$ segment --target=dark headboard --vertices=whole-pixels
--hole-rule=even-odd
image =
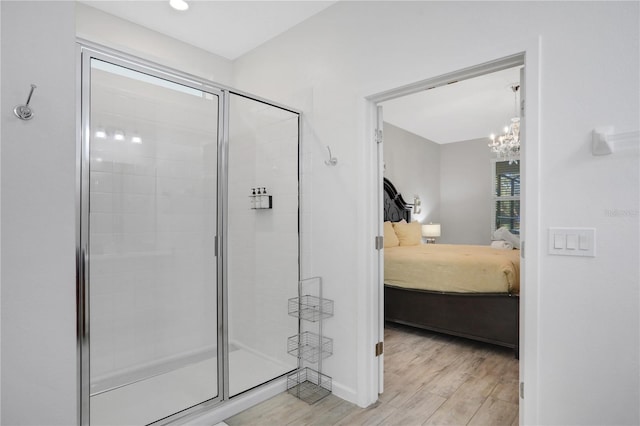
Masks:
[[[384,185],[384,221],[398,222],[404,219],[409,223],[411,220],[412,206],[404,201],[401,194],[398,192],[394,186],[387,178],[383,178]]]

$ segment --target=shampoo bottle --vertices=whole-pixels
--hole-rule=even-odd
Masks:
[[[267,209],[265,208],[269,208],[269,197],[267,194],[266,188],[264,187],[263,186],[262,191],[263,193],[261,201],[261,207]]]

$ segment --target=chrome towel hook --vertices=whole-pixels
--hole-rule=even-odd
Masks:
[[[325,164],[328,166],[334,166],[336,165],[338,161],[336,157],[333,157],[329,146],[327,146],[327,147],[329,154],[329,160],[325,161]]]
[[[29,106],[30,101],[35,88],[38,87],[34,84],[31,84],[31,88],[25,105],[19,105],[14,108],[14,114],[22,120],[29,120],[33,117],[34,113],[32,109]]]

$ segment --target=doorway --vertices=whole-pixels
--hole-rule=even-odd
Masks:
[[[537,172],[536,167],[538,159],[536,139],[537,135],[536,126],[538,115],[535,109],[537,102],[537,64],[535,54],[537,50],[534,46],[526,50],[528,57],[527,67],[531,66],[531,74],[522,78],[523,93],[527,93],[523,86],[533,87],[532,101],[527,104],[533,106],[527,116],[527,123],[535,123],[531,128],[521,125],[521,136],[525,140],[521,154],[523,187],[522,198],[522,215],[525,225],[522,231],[522,238],[527,240],[527,268],[523,266],[520,277],[523,283],[526,281],[531,284],[529,288],[525,287],[521,292],[520,325],[520,345],[521,351],[520,384],[521,390],[525,375],[532,378],[531,371],[535,369],[535,356],[529,356],[532,361],[528,368],[524,361],[527,351],[526,341],[534,342],[537,337],[532,332],[525,336],[524,327],[527,318],[531,318],[534,324],[537,319],[531,309],[525,310],[526,304],[536,304],[536,284],[535,263],[537,259],[535,252],[529,256],[531,246],[537,247],[538,218],[537,216],[538,196],[536,189]],[[376,123],[376,139],[384,139],[382,132],[382,103],[406,95],[514,67],[525,65],[525,53],[519,53],[495,60],[383,92],[369,97],[372,119],[369,123]],[[378,271],[377,304],[378,314],[374,316],[378,319],[376,334],[379,340],[383,339],[384,322],[383,265],[382,253],[378,250],[374,269]],[[376,148],[376,165],[371,173],[375,175],[378,198],[377,209],[379,219],[377,223],[377,235],[383,235],[382,224],[382,179],[384,171],[383,156],[383,143],[377,143]],[[377,380],[379,393],[384,391],[384,357],[377,358]],[[520,404],[520,419],[524,418],[524,406]],[[535,388],[535,377],[530,380]],[[411,202],[414,194],[408,194]]]

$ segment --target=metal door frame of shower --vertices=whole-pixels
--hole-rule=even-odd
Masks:
[[[89,361],[90,355],[88,269],[89,262],[88,239],[89,224],[88,217],[89,188],[90,104],[90,60],[94,58],[217,96],[218,105],[216,224],[216,276],[217,298],[217,365],[218,391],[216,397],[159,420],[155,424],[166,424],[187,416],[203,413],[229,400],[229,384],[227,300],[227,250],[226,227],[228,223],[228,177],[229,105],[231,93],[297,114],[298,134],[298,280],[300,276],[300,206],[301,112],[293,108],[167,67],[82,39],[77,40],[77,61],[78,79],[76,96],[77,142],[76,165],[76,284],[78,380],[78,425],[90,425],[90,378]],[[263,387],[275,378],[258,386]]]

